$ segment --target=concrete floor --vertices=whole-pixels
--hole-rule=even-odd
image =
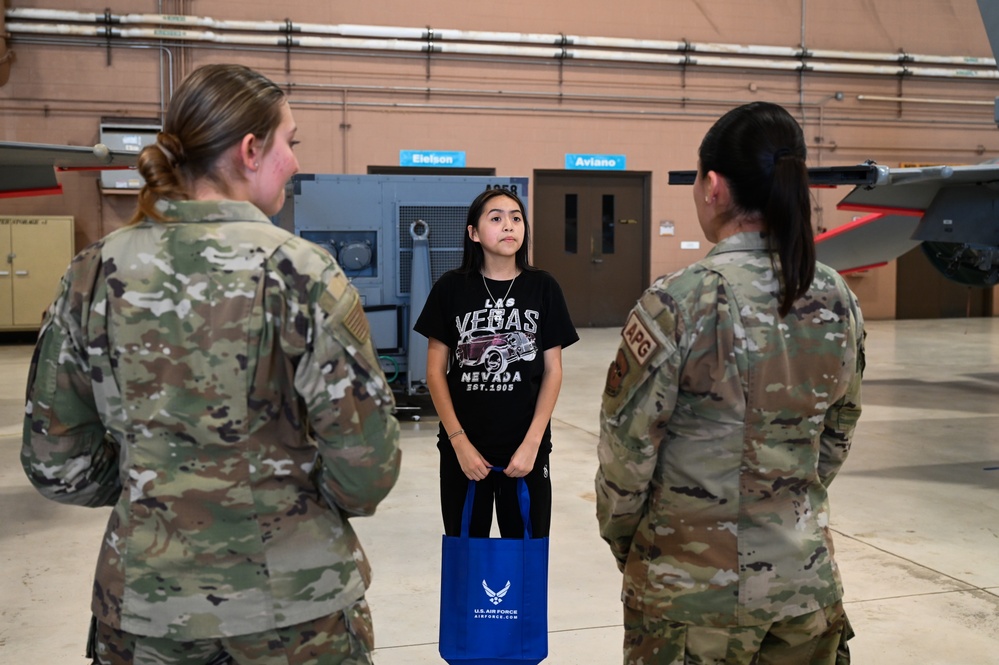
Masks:
[[[858,635],[851,646],[857,664],[985,665],[999,663],[999,418],[999,319],[869,322],[864,409],[850,459],[832,487],[833,526],[846,589],[846,606]],[[42,500],[25,481],[18,460],[23,387],[31,347],[2,346],[0,354],[0,453],[5,461],[0,467],[0,663],[83,664],[92,571],[107,511],[66,507]],[[551,554],[549,665],[619,664],[622,633],[618,573],[609,552],[596,533],[593,486],[598,406],[606,369],[617,345],[618,330],[581,329],[581,342],[564,352],[565,380],[554,420],[553,482],[555,493]],[[374,566],[375,580],[368,595],[375,619],[378,665],[406,665],[441,662],[436,650],[441,529],[437,501],[435,420],[404,423],[404,462],[399,484],[374,517],[354,522]]]

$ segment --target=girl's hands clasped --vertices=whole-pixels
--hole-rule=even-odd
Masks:
[[[509,477],[514,478],[525,477],[533,470],[535,463],[540,443],[532,444],[525,440],[517,449],[503,472]]]
[[[464,474],[471,480],[479,481],[485,478],[490,472],[492,466],[481,455],[477,450],[465,436],[461,436],[458,440],[451,441],[461,468]]]

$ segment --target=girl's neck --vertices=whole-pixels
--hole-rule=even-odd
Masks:
[[[497,281],[513,280],[519,273],[515,258],[513,257],[490,260],[490,256],[486,255],[481,271],[484,277]]]

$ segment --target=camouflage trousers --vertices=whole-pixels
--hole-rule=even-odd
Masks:
[[[624,665],[849,665],[850,659],[847,642],[854,634],[840,602],[816,612],[759,626],[716,628],[686,624],[646,615],[628,606],[624,606]]]
[[[96,621],[92,625],[87,655],[94,665],[372,665],[373,635],[371,617],[367,602],[362,598],[342,611],[303,623],[249,635],[185,642],[126,633]]]

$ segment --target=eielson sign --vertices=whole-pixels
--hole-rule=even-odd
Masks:
[[[466,164],[466,155],[464,151],[444,151],[428,150],[424,151],[414,150],[400,150],[400,166],[419,167],[449,167],[464,168]]]
[[[626,170],[626,155],[600,154],[581,154],[567,153],[565,156],[565,168],[569,170]]]

